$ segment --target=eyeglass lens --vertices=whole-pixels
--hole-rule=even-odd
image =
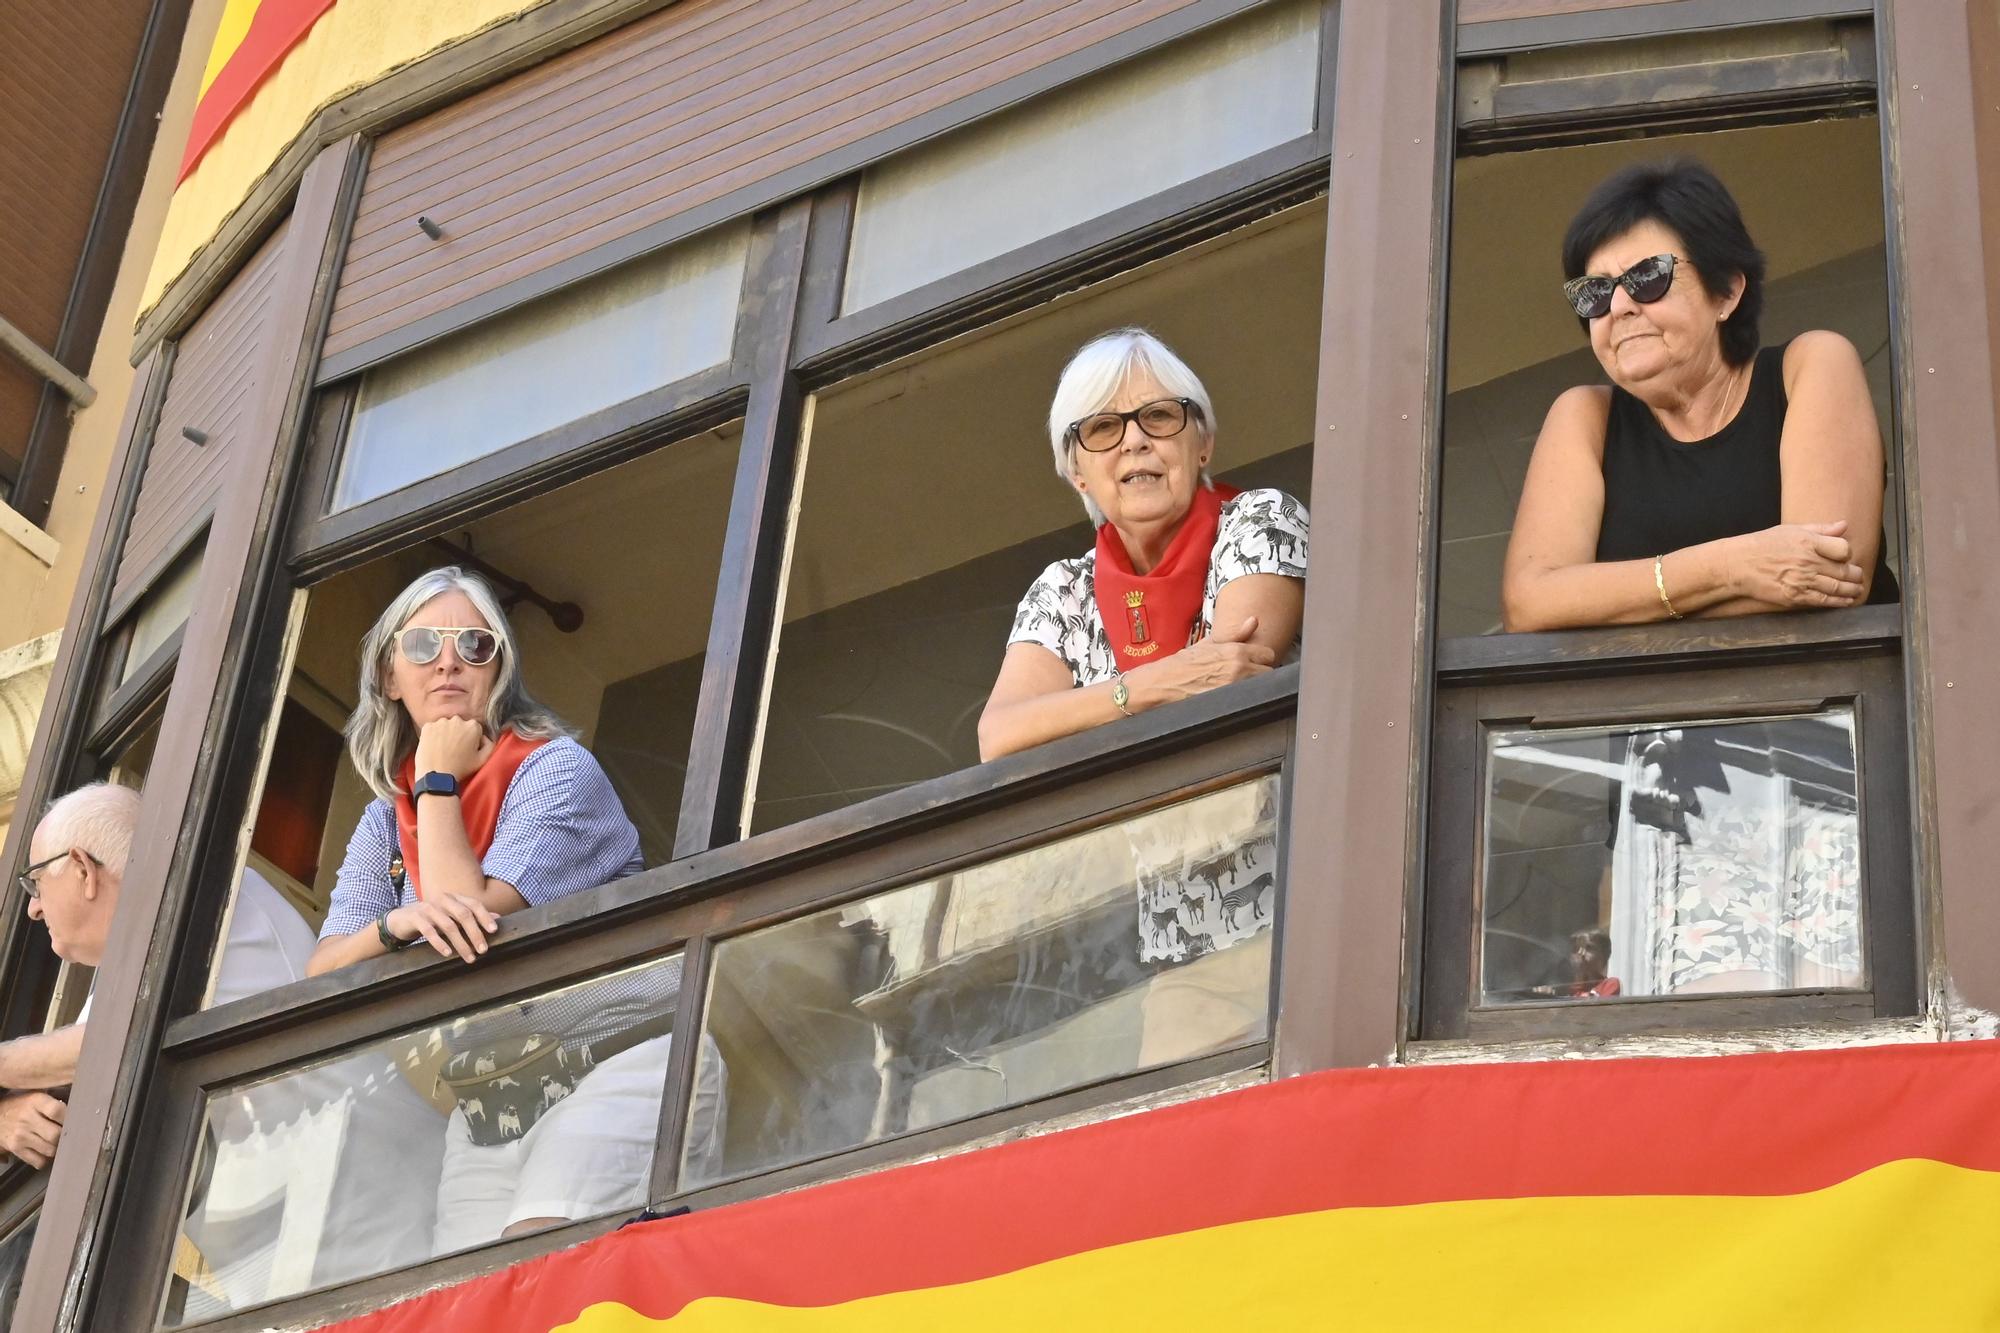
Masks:
[[[442,628],[417,626],[404,630],[398,638],[404,657],[414,665],[428,665],[439,657],[445,637],[454,639],[455,650],[462,661],[471,666],[483,665],[492,660],[498,648],[497,635],[488,630],[477,628]]]
[[[1565,284],[1565,293],[1579,317],[1587,319],[1600,318],[1609,312],[1615,286],[1622,284],[1636,303],[1649,304],[1662,298],[1671,287],[1675,266],[1675,255],[1665,254],[1643,259],[1616,277],[1600,276],[1579,277]]]
[[[1117,447],[1124,438],[1126,421],[1135,421],[1143,433],[1152,438],[1171,438],[1187,425],[1187,406],[1182,400],[1169,398],[1148,402],[1129,412],[1103,412],[1084,418],[1074,426],[1079,443],[1088,451],[1101,452]]]

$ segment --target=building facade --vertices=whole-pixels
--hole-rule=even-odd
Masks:
[[[194,147],[162,149],[176,183],[127,333],[136,376],[21,788],[22,811],[97,776],[143,783],[146,801],[55,1166],[0,1177],[0,1223],[25,1264],[16,1329],[311,1327],[599,1234],[633,1209],[420,1253],[351,1257],[343,1154],[411,1137],[329,1083],[391,1087],[424,1114],[470,1116],[439,1073],[467,1025],[648,996],[628,1031],[667,1037],[644,1204],[698,1209],[1063,1124],[1320,1069],[1925,1041],[1991,1034],[2000,978],[1983,858],[1997,801],[1986,548],[2000,539],[1993,243],[1981,221],[2000,177],[2000,11],[1980,0],[1458,0],[853,0],[475,0],[426,7],[264,3],[293,25],[230,119],[202,106],[230,63],[180,57]],[[1832,327],[1862,353],[1890,462],[1884,526],[1902,602],[1803,615],[1500,635],[1499,567],[1531,444],[1554,395],[1596,369],[1557,293],[1561,228],[1591,185],[1626,162],[1693,154],[1728,180],[1770,262],[1765,339]],[[527,678],[597,756],[638,829],[648,870],[515,916],[474,968],[409,951],[218,1004],[218,956],[248,870],[317,924],[369,793],[340,753],[361,632],[415,573],[451,562],[483,570],[505,597]],[[1068,353],[1098,331],[1137,323],[1174,345],[1214,393],[1219,478],[1308,500],[1314,531],[1299,661],[1199,698],[982,765],[974,729],[1022,589],[1091,536],[1045,453],[1047,396]],[[1691,759],[1778,841],[1741,855],[1793,883],[1829,865],[1849,937],[1836,964],[1774,946],[1756,984],[1703,988],[1660,960],[1644,849],[1676,831],[1671,774]],[[72,1016],[80,991],[11,898],[3,935],[10,1034]],[[1598,1004],[1561,989],[1574,935],[1601,929],[1624,995]],[[189,24],[191,49],[265,37],[249,5]],[[15,819],[4,860],[22,868],[32,821]]]

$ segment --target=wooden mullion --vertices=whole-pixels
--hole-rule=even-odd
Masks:
[[[1993,847],[2000,836],[2000,713],[1992,702],[1993,667],[2000,658],[2000,588],[1980,554],[2000,542],[2000,383],[1993,337],[2000,315],[2000,273],[1990,241],[2000,141],[2000,16],[1986,0],[1929,0],[1876,6],[1883,109],[1882,119],[1899,453],[1911,535],[1904,554],[1910,632],[1906,648],[1914,819],[1909,830],[1924,910],[1921,915],[1931,1012],[1954,1029],[1964,1006],[2000,1012],[2000,897],[1991,888]],[[1971,1032],[1983,1021],[1976,1012],[1962,1017]]]
[[[1436,550],[1425,515],[1434,513],[1441,376],[1444,228],[1450,169],[1453,0],[1341,0],[1311,506],[1318,528],[1340,535],[1340,558],[1314,560],[1308,571],[1291,821],[1287,831],[1288,903],[1281,953],[1312,965],[1281,967],[1274,1068],[1281,1075],[1391,1059],[1398,1047],[1406,896],[1416,891],[1422,815],[1422,749],[1428,709],[1430,565]]]
[[[133,382],[118,445],[103,486],[107,501],[100,505],[84,554],[82,579],[72,600],[5,842],[0,864],[8,873],[0,886],[0,996],[4,996],[4,1033],[31,1031],[35,1017],[20,1011],[39,991],[45,970],[54,964],[39,925],[30,921],[20,906],[13,874],[26,864],[30,838],[42,808],[69,784],[89,719],[103,657],[103,637],[118,552],[136,498],[171,367],[172,347],[157,349],[140,364]]]
[[[751,238],[747,278],[750,390],[717,586],[675,843],[677,859],[737,840],[769,656],[775,641],[784,562],[797,479],[804,395],[793,367],[812,209],[810,199],[797,199],[759,220]]]
[[[683,948],[682,979],[677,1001],[670,1056],[661,1108],[661,1119],[647,1197],[649,1207],[657,1207],[676,1191],[698,1072],[700,1045],[715,950],[713,940],[705,933],[693,936]]]
[[[306,385],[325,317],[340,227],[359,179],[360,142],[351,139],[318,155],[302,182],[271,300],[277,323],[261,349],[260,386],[217,508],[206,557],[212,572],[241,571],[234,577],[203,578],[189,622],[98,983],[66,1125],[67,1152],[57,1156],[14,1327],[20,1333],[48,1333],[82,1327],[135,1327],[150,1320],[151,1302],[164,1279],[175,1230],[168,1192],[127,1190],[126,1182],[149,1157],[134,1135],[154,1077],[166,993],[181,959],[180,929],[193,885],[183,847],[196,845],[210,814],[209,791],[258,617],[257,598],[279,553],[277,531],[294,465]],[[119,1313],[99,1317],[100,1302]]]

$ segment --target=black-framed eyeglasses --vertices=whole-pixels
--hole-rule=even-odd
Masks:
[[[1100,412],[1072,422],[1064,433],[1069,442],[1091,452],[1105,452],[1119,446],[1123,439],[1127,422],[1135,422],[1146,436],[1159,439],[1171,438],[1186,427],[1191,417],[1198,419],[1201,409],[1186,396],[1149,401],[1127,412]]]
[[[17,881],[28,900],[38,899],[41,893],[40,878],[45,869],[67,858],[74,852],[78,852],[94,865],[101,864],[89,852],[76,848],[70,848],[28,866],[16,876]]]
[[[1600,318],[1609,312],[1615,287],[1622,285],[1636,303],[1650,304],[1663,298],[1672,285],[1678,256],[1668,253],[1642,259],[1616,277],[1597,275],[1579,277],[1564,283],[1563,293],[1579,317],[1586,319]]]
[[[401,631],[396,638],[404,658],[414,665],[423,666],[434,662],[441,655],[444,640],[450,638],[461,661],[470,666],[482,666],[493,660],[501,644],[496,632],[480,627],[447,627],[411,626]]]

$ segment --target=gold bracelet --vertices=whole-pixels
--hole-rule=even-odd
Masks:
[[[1664,554],[1655,556],[1654,567],[1654,579],[1657,594],[1661,603],[1671,618],[1678,620],[1684,617],[1675,609],[1668,595],[1664,581],[1663,566]]]

